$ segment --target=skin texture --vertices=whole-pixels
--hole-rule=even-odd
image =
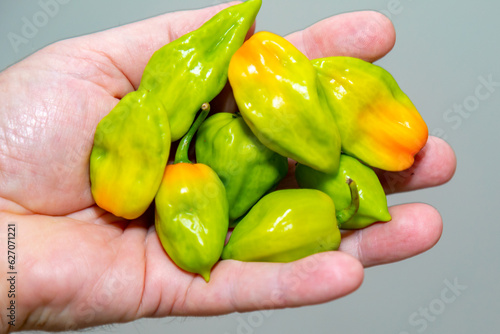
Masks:
[[[170,41],[198,27],[228,3],[196,11],[172,13],[103,32],[55,43],[0,73],[0,229],[5,232],[9,223],[17,223],[16,248],[21,255],[15,267],[18,273],[16,304],[16,330],[27,329],[64,330],[117,322],[127,322],[143,317],[164,317],[170,315],[211,315],[268,308],[294,307],[330,301],[355,291],[363,281],[363,268],[402,260],[431,248],[439,239],[442,229],[442,219],[434,207],[424,204],[406,204],[390,208],[392,221],[345,234],[339,252],[325,252],[288,264],[246,263],[231,260],[219,262],[214,268],[208,285],[202,277],[179,270],[165,254],[154,228],[154,218],[150,209],[139,219],[128,221],[117,218],[95,206],[91,196],[88,173],[88,161],[96,124],[128,92],[138,87],[143,69],[154,51]],[[395,32],[389,20],[376,12],[359,12],[335,16],[286,37],[310,58],[340,55],[354,56],[370,61],[383,57],[395,44]],[[456,160],[452,149],[439,138],[431,138],[410,171],[379,174],[388,193],[431,187],[447,182],[455,172]],[[235,103],[227,98],[227,88],[212,106],[229,112]],[[6,279],[0,282],[0,307],[5,310],[8,304]],[[282,187],[293,187],[293,167]],[[1,269],[6,272],[6,257],[0,257]],[[7,331],[6,317],[0,317],[2,330]]]

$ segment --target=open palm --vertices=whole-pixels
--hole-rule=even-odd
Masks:
[[[16,237],[18,284],[16,327],[9,330],[38,328],[48,330],[79,328],[108,323],[130,321],[143,317],[161,317],[171,315],[208,315],[250,310],[299,306],[329,301],[354,291],[363,281],[363,267],[396,261],[421,253],[434,245],[441,234],[442,225],[440,215],[431,207],[420,203],[391,207],[392,221],[344,235],[340,252],[321,253],[289,264],[245,263],[230,260],[219,262],[214,268],[208,285],[202,278],[180,270],[169,259],[158,240],[150,211],[137,220],[127,221],[116,217],[95,206],[90,191],[88,163],[96,125],[124,95],[138,87],[144,67],[154,51],[174,39],[198,27],[227,4],[196,11],[173,13],[95,34],[55,43],[0,73],[0,229],[7,231],[7,224],[16,223]],[[394,45],[394,31],[387,18],[372,12],[360,12],[333,17],[287,37],[310,58],[338,55],[349,55],[373,61],[385,55]],[[411,172],[401,174],[396,178],[381,175],[388,192],[404,191],[442,184],[450,179],[455,169],[455,158],[450,147],[438,138],[430,138]],[[2,316],[2,330],[10,329]],[[0,300],[0,307],[6,307],[8,300]]]

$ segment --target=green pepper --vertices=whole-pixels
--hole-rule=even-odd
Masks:
[[[183,139],[177,150],[174,164],[166,166],[161,184],[155,199],[155,227],[162,245],[169,256],[176,265],[189,272],[200,274],[207,282],[209,281],[211,268],[219,260],[224,244],[228,228],[228,204],[224,186],[215,172],[206,165],[198,163],[194,164],[189,161],[188,156],[189,144],[197,129],[209,112],[208,104],[204,104],[201,113],[189,131]]]
[[[390,73],[380,67],[360,59],[348,57],[331,57],[313,60],[312,64],[317,70],[320,84],[339,128],[343,152],[359,159],[370,166],[390,171],[400,171],[411,167],[414,161],[414,157],[424,146],[428,137],[428,130],[424,121],[411,101],[401,89]]]
[[[261,6],[261,0],[250,0],[244,3],[227,8],[217,14],[198,29],[185,35],[156,51],[147,64],[138,90],[127,94],[107,116],[103,118],[97,127],[90,159],[90,178],[92,194],[97,205],[114,214],[129,219],[137,218],[149,207],[158,189],[168,158],[171,140],[177,140],[188,130],[200,106],[203,102],[212,100],[222,89],[227,81],[227,73],[229,61],[234,52],[240,47]]]
[[[229,7],[221,11],[199,28],[171,42],[155,52],[146,66],[141,81],[139,89],[152,91],[163,104],[169,118],[172,141],[180,139],[187,131],[192,123],[200,105],[206,101],[211,101],[223,88],[227,81],[227,72],[230,59],[233,54],[242,44],[262,4],[262,0],[249,0],[244,3]]]
[[[352,200],[351,204],[346,208],[337,212],[333,200],[326,194],[316,189],[289,189],[275,191],[266,195],[253,206],[234,229],[229,240],[222,253],[222,259],[231,259],[243,261],[290,262],[316,253],[338,249],[341,239],[340,231],[338,226],[355,214],[359,205],[359,200],[355,182],[350,181]]]
[[[333,117],[325,100],[318,95],[317,74],[309,59],[284,38],[268,32],[259,32],[254,35],[233,55],[229,67],[228,77],[240,112],[252,131],[262,143],[277,153],[321,171],[332,173],[338,169],[340,153],[340,135]]]
[[[265,193],[275,188],[278,183],[288,173],[288,159],[278,154],[264,146],[254,135],[239,114],[225,113],[217,113],[208,118],[201,126],[198,131],[195,145],[197,162],[210,166],[219,176],[225,187],[229,205],[229,216],[231,222],[246,213]]]
[[[163,173],[170,151],[170,133],[168,119],[162,104],[147,91],[137,91],[128,94],[123,98],[119,102],[109,114],[101,120],[96,129],[93,147],[90,158],[90,178],[92,195],[97,205],[115,215],[129,219],[135,219],[145,212],[153,200],[162,178]]]
[[[363,164],[356,159],[342,153],[340,160],[340,164],[339,171],[334,174],[325,174],[303,165],[297,164],[295,172],[295,176],[300,187],[321,190],[330,196],[337,207],[344,207],[349,204],[350,198],[350,190],[344,181],[347,177],[356,180],[359,194],[359,208],[356,214],[349,220],[341,224],[339,228],[346,229],[357,229],[362,228],[379,221],[384,222],[391,220],[387,205],[387,199],[382,186],[375,172],[369,167]]]

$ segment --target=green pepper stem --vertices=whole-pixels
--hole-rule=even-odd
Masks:
[[[357,212],[359,208],[359,194],[357,186],[355,181],[347,177],[346,182],[349,185],[351,197],[351,202],[348,207],[341,210],[336,211],[337,223],[340,229],[343,224],[351,219]]]
[[[196,132],[207,116],[210,111],[210,105],[207,101],[201,105],[201,111],[189,130],[184,136],[181,140],[177,149],[175,157],[174,164],[181,163],[191,163],[188,156],[189,149],[190,143]]]

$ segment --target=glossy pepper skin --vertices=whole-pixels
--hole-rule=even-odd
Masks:
[[[338,222],[342,223],[356,213],[359,205],[356,183],[349,179],[352,197],[352,202],[347,208],[337,211],[334,203],[328,195],[318,190],[312,189],[289,189],[275,191],[266,195],[254,205],[234,229],[228,242],[224,248],[221,258],[245,261],[281,262],[290,262],[316,253],[338,249],[341,239]]]
[[[340,135],[333,117],[326,102],[318,95],[317,74],[307,57],[285,39],[269,32],[258,32],[249,39],[243,45],[233,56],[229,65],[228,77],[240,112],[252,131],[262,143],[277,153],[324,172],[335,172],[338,168],[340,153]]]
[[[126,95],[107,116],[103,118],[97,126],[94,138],[94,144],[90,158],[90,178],[92,195],[97,205],[115,215],[129,219],[135,219],[145,212],[153,200],[161,181],[170,150],[170,130],[167,116],[162,104],[147,91],[136,91]]]
[[[181,268],[186,271],[200,274],[208,283],[210,276],[211,267],[220,259],[228,227],[228,206],[223,185],[215,172],[205,165],[201,164],[178,163],[173,165],[167,165],[166,172],[155,200],[156,206],[156,231],[165,250],[171,259]]]
[[[92,193],[97,205],[118,216],[130,219],[136,218],[142,214],[152,202],[157,191],[168,159],[171,138],[176,141],[188,130],[201,104],[210,100],[218,94],[227,81],[227,70],[230,58],[243,41],[261,6],[261,0],[250,0],[244,3],[230,7],[220,12],[198,29],[183,36],[155,52],[144,70],[140,86],[137,90],[126,95],[108,115],[102,119],[96,130],[93,149],[90,160],[90,180]]]
[[[343,152],[359,159],[370,166],[389,171],[400,171],[411,167],[414,161],[414,157],[424,146],[428,137],[428,129],[421,116],[411,101],[400,88],[392,76],[382,68],[360,59],[348,57],[332,57],[313,60],[312,64],[317,71],[320,83],[338,126],[340,133]]]
[[[283,179],[288,170],[288,159],[268,149],[254,135],[239,114],[225,113],[216,113],[210,117],[203,123],[198,131],[196,141],[196,161],[210,166],[218,175],[225,186],[229,207],[229,220],[234,221],[245,213],[266,193],[275,188],[279,181]]]
[[[210,101],[220,92],[227,82],[227,71],[230,58],[242,44],[248,31],[252,25],[261,6],[262,0],[249,0],[243,3],[229,7],[221,11],[199,28],[171,42],[155,52],[146,66],[141,81],[139,89],[152,91],[158,99],[162,101],[170,122],[172,141],[180,139],[189,129],[202,102]]]
[[[222,254],[222,259],[231,259],[243,261],[280,262],[290,262],[318,252],[338,249],[341,239],[340,231],[336,223],[335,213],[335,206],[330,197],[322,192],[311,189],[287,189],[273,192],[263,197],[238,224],[233,231],[229,240]]]
[[[317,189],[324,192],[331,197],[334,202],[336,207],[345,207],[350,203],[351,199],[349,186],[345,182],[345,178],[356,180],[359,196],[359,208],[356,214],[350,219],[339,226],[343,229],[359,229],[370,225],[375,222],[384,222],[392,220],[387,205],[387,198],[378,178],[374,171],[369,167],[363,164],[356,159],[342,153],[340,160],[340,164],[339,171],[334,174],[327,174],[319,172],[309,167],[298,164],[295,170],[296,179],[300,187],[305,188]]]
[[[210,271],[221,255],[228,229],[228,205],[224,186],[215,172],[209,166],[199,163],[193,164],[188,160],[187,155],[191,139],[199,125],[208,114],[208,110],[203,110],[182,142],[177,151],[175,163],[167,166],[159,189],[155,199],[155,227],[162,245],[169,256],[176,265],[189,272],[199,274],[208,282],[210,278]]]

